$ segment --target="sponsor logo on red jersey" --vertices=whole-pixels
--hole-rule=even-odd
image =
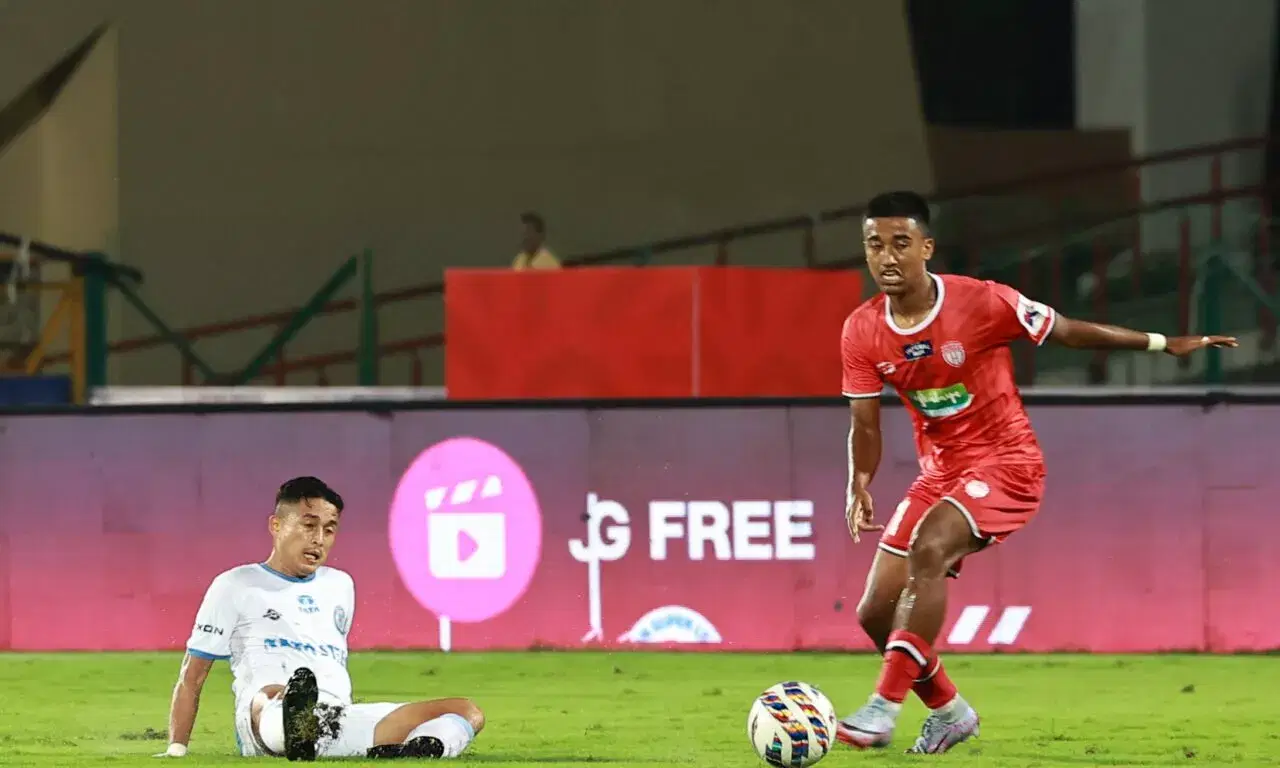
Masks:
[[[905,345],[903,351],[904,358],[908,361],[913,361],[932,356],[934,352],[931,340],[924,340]]]

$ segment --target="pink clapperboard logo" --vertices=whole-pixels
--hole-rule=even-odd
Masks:
[[[399,482],[392,503],[389,528],[391,552],[404,584],[420,604],[443,621],[480,622],[503,613],[524,593],[537,567],[541,548],[541,515],[535,491],[520,466],[500,448],[475,438],[457,437],[433,445],[416,457]]]

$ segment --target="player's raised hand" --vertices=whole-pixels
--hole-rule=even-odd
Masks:
[[[1202,349],[1211,347],[1224,348],[1235,348],[1239,346],[1236,337],[1224,336],[1185,336],[1168,338],[1165,352],[1176,357],[1182,357]]]
[[[846,518],[850,534],[854,542],[859,543],[861,532],[871,532],[883,530],[884,526],[874,524],[874,510],[872,498],[867,488],[853,490],[846,511]]]

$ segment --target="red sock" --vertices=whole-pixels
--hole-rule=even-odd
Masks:
[[[892,702],[902,703],[918,678],[922,677],[928,661],[934,654],[929,644],[918,636],[905,630],[896,630],[890,634],[886,647],[882,669],[876,690],[879,695]]]
[[[927,707],[931,709],[939,709],[952,701],[958,693],[956,686],[950,680],[945,671],[939,657],[935,655],[931,660],[924,674],[913,684],[913,689]]]

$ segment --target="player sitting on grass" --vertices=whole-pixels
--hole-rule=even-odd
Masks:
[[[239,566],[215,577],[199,609],[172,699],[169,721],[169,749],[160,756],[180,757],[186,754],[203,686],[214,661],[229,658],[234,681],[236,739],[242,756],[284,756],[291,760],[350,757],[457,757],[485,724],[481,711],[467,698],[454,698],[405,703],[352,703],[352,686],[347,667],[347,637],[355,611],[354,583],[349,573],[323,566],[333,545],[344,505],[340,496],[315,477],[292,478],[279,489],[269,524],[274,549],[266,562]]]
[[[882,294],[860,305],[847,319],[843,331],[843,391],[851,406],[847,518],[855,542],[861,533],[884,529],[858,610],[860,622],[885,658],[876,691],[865,706],[839,724],[838,738],[860,748],[888,746],[903,702],[913,689],[931,711],[911,752],[940,753],[978,733],[978,714],[957,693],[933,648],[945,615],[948,575],[957,575],[965,558],[1021,529],[1036,514],[1042,498],[1045,472],[1040,448],[1015,385],[1009,343],[1021,337],[1040,345],[1047,340],[1076,349],[1153,351],[1182,356],[1209,346],[1235,347],[1235,338],[1214,336],[1172,338],[1067,318],[1005,285],[961,276],[932,274],[926,266],[933,253],[927,202],[912,192],[882,194],[869,203],[862,228],[869,270]],[[914,427],[920,474],[885,526],[873,525],[870,485],[881,459],[880,398],[885,384],[892,385],[908,408]]]

